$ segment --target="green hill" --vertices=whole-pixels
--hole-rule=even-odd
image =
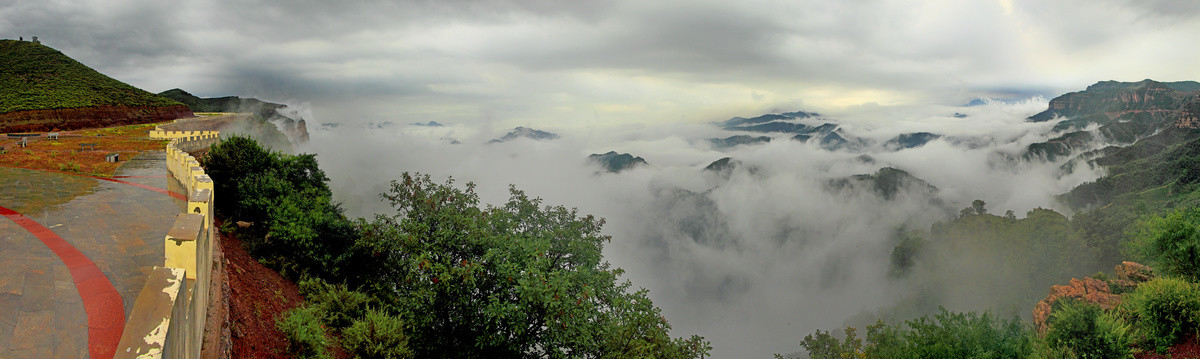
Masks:
[[[0,113],[27,110],[74,108],[105,105],[158,106],[176,105],[180,103],[131,86],[100,73],[52,48],[34,42],[7,40],[0,40],[0,90]]]
[[[52,48],[33,42],[0,39],[0,131],[30,131],[73,128],[166,120],[192,115],[181,103],[137,88],[100,73]]]

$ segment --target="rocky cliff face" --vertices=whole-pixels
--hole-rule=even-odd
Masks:
[[[1058,117],[1098,116],[1091,120],[1098,122],[1111,122],[1121,119],[1131,119],[1138,114],[1171,112],[1176,109],[1194,88],[1200,87],[1194,82],[1163,83],[1147,79],[1139,82],[1127,83],[1111,81],[1101,82],[1088,87],[1085,91],[1068,93],[1051,100],[1047,110],[1030,117],[1029,121],[1038,122],[1048,121]]]
[[[1200,83],[1191,81],[1166,83],[1149,80],[1137,82],[1103,81],[1090,86],[1084,91],[1068,93],[1051,100],[1046,110],[1027,119],[1033,123],[1065,118],[1053,128],[1057,131],[1062,131],[1063,135],[1049,141],[1030,145],[1023,157],[1027,160],[1037,158],[1051,160],[1096,149],[1096,145],[1105,144],[1128,145],[1172,127],[1185,128],[1200,128],[1200,121],[1196,120],[1200,107],[1196,100],[1200,95]],[[1096,131],[1083,131],[1089,125],[1101,125]]]
[[[98,106],[64,109],[32,110],[19,111],[0,114],[0,132],[24,132],[66,130],[169,121],[174,119],[194,116],[191,110],[182,104],[171,106]]]

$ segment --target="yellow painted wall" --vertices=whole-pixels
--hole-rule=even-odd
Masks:
[[[208,147],[219,140],[218,131],[166,131],[157,129],[150,132],[150,138],[171,139],[166,148],[167,169],[176,180],[184,186],[188,201],[187,205],[176,221],[177,227],[189,222],[200,221],[193,234],[184,234],[192,230],[173,231],[164,237],[164,266],[181,274],[187,281],[181,288],[159,288],[166,282],[151,280],[146,283],[143,292],[177,291],[181,298],[170,297],[170,303],[163,303],[165,296],[138,296],[123,336],[150,338],[161,333],[140,333],[146,329],[130,327],[135,323],[155,322],[160,323],[170,323],[164,344],[157,346],[158,350],[148,351],[137,349],[148,344],[132,339],[128,344],[123,340],[115,358],[158,358],[167,357],[191,359],[199,357],[207,314],[209,298],[213,256],[218,241],[213,223],[213,181],[203,170],[198,161],[185,151]],[[167,306],[177,309],[168,311],[158,310],[140,310],[136,308],[161,308]],[[161,326],[153,330],[164,330]]]

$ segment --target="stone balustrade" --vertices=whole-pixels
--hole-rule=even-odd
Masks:
[[[164,265],[153,269],[147,282],[137,298],[131,311],[115,358],[199,358],[207,317],[215,249],[218,245],[213,218],[213,181],[201,168],[197,159],[187,152],[208,147],[218,141],[218,133],[214,131],[166,131],[157,129],[149,134],[154,138],[171,138],[166,148],[168,172],[185,188],[187,203],[184,212],[177,216],[174,224],[164,240]]]

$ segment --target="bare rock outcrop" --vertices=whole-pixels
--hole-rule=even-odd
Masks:
[[[1050,292],[1042,301],[1038,302],[1033,311],[1034,324],[1039,334],[1044,334],[1048,328],[1048,322],[1051,317],[1054,304],[1064,298],[1068,298],[1083,302],[1094,304],[1103,309],[1108,310],[1115,308],[1122,302],[1122,296],[1114,292],[1114,287],[1128,290],[1134,288],[1139,283],[1147,281],[1154,277],[1152,269],[1138,263],[1125,261],[1113,268],[1117,279],[1107,281],[1089,277],[1078,279],[1072,278],[1068,285],[1055,285],[1051,287]]]

